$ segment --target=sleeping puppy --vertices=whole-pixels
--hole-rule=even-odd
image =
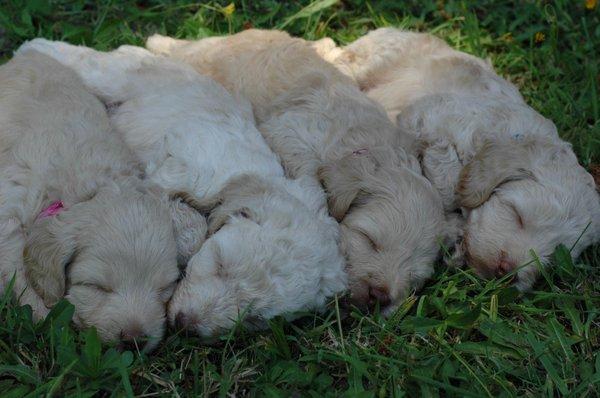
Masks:
[[[326,60],[332,63],[342,72],[356,82],[362,91],[384,107],[391,120],[395,121],[399,113],[407,106],[424,96],[439,93],[468,92],[481,94],[513,102],[524,103],[521,95],[515,86],[498,76],[488,62],[468,54],[454,50],[442,40],[434,36],[427,34],[402,31],[394,28],[381,28],[370,32],[347,46],[339,48],[332,45],[315,45],[320,55]]]
[[[287,174],[294,177],[305,175],[319,178],[328,193],[329,212],[341,223],[342,248],[345,253],[353,301],[360,307],[379,305],[385,315],[391,313],[406,296],[420,287],[432,273],[442,238],[455,229],[453,223],[445,221],[439,196],[421,173],[417,159],[402,149],[411,147],[411,138],[398,133],[381,108],[358,90],[350,79],[320,58],[313,47],[320,45],[289,37],[285,32],[249,30],[229,37],[218,37],[192,42],[154,36],[149,39],[147,45],[152,51],[189,63],[197,70],[215,78],[233,92],[247,97],[252,103],[262,133],[273,150],[280,156]]]
[[[405,109],[399,118],[399,125],[408,131],[414,131],[427,143],[432,144],[423,151],[423,167],[432,180],[443,180],[442,188],[449,192],[453,187],[456,193],[454,203],[462,208],[466,218],[462,243],[457,247],[455,259],[470,264],[483,278],[501,277],[514,270],[514,284],[523,291],[532,287],[540,271],[536,256],[542,265],[547,265],[556,246],[564,244],[575,258],[588,246],[600,240],[600,199],[592,176],[579,164],[570,144],[559,139],[553,124],[526,106],[480,96],[446,94],[428,96],[417,101]],[[469,109],[469,117],[465,117],[465,109]],[[459,170],[449,174],[448,170]]]
[[[255,125],[250,104],[244,100],[236,100],[221,86],[211,79],[200,75],[189,66],[156,56],[141,48],[124,46],[108,54],[57,42],[38,40],[28,43],[26,47],[45,52],[78,72],[90,88],[108,103],[119,103],[112,113],[112,123],[146,166],[147,178],[171,192],[185,191],[188,204],[208,213],[209,238],[189,262],[184,279],[180,283],[169,306],[170,321],[206,337],[217,335],[233,327],[240,317],[251,329],[265,327],[267,320],[279,314],[292,319],[294,312],[323,308],[328,298],[346,289],[343,258],[338,247],[339,229],[335,220],[328,216],[324,193],[316,180],[309,178],[287,179],[277,157],[268,147]]]
[[[96,326],[101,338],[152,349],[163,335],[166,321],[166,306],[175,288],[178,277],[176,244],[170,209],[175,217],[188,219],[193,210],[167,201],[167,195],[141,181],[136,161],[117,134],[111,130],[104,106],[89,92],[75,73],[48,57],[34,51],[24,51],[0,68],[0,218],[1,242],[0,274],[3,290],[11,277],[16,276],[15,293],[23,303],[32,305],[35,318],[43,317],[49,308],[64,296],[75,306],[74,322],[81,327]]]
[[[600,202],[592,176],[579,165],[570,145],[560,140],[554,124],[526,105],[515,86],[495,74],[491,66],[478,58],[455,50],[433,36],[385,28],[371,32],[344,48],[326,51],[326,57],[355,79],[370,97],[381,103],[403,131],[414,134],[420,143],[423,171],[441,193],[447,212],[461,207],[466,216],[463,241],[457,248],[457,258],[465,260],[483,277],[503,276],[515,270],[515,285],[524,291],[532,286],[540,269],[531,253],[532,249],[543,265],[548,263],[556,245],[565,244],[576,258],[588,246],[600,240]]]

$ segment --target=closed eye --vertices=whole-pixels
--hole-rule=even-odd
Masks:
[[[253,220],[252,214],[250,210],[251,209],[249,209],[245,207],[240,209],[235,212],[234,213],[235,216],[239,216],[239,217],[251,220]]]
[[[159,295],[166,300],[169,300],[172,295],[177,284],[177,280],[159,290]]]
[[[70,286],[77,286],[89,288],[93,289],[106,294],[114,293],[114,290],[105,286],[99,284],[93,283],[82,282],[78,283],[75,283]]]
[[[358,230],[358,231],[367,241],[371,247],[374,251],[378,252],[380,251],[380,247],[377,244],[369,235],[362,231]]]
[[[524,227],[524,222],[523,218],[518,210],[514,205],[511,204],[509,205],[512,210],[514,214],[518,224],[521,229],[525,228]]]

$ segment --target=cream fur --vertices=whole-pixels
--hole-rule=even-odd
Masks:
[[[155,36],[148,39],[147,46],[151,50],[189,63],[199,71],[216,79],[233,92],[246,96],[252,104],[262,133],[273,150],[280,156],[289,176],[318,176],[327,190],[330,212],[342,225],[342,247],[347,257],[351,291],[356,304],[365,305],[378,301],[388,314],[412,291],[419,288],[431,274],[441,239],[456,226],[444,219],[440,198],[431,185],[421,174],[417,159],[403,150],[412,146],[412,139],[398,132],[380,107],[361,93],[349,79],[317,55],[332,47],[328,40],[311,43],[292,38],[283,32],[251,30],[234,35],[191,42]]]
[[[176,260],[177,252],[166,194],[140,180],[137,162],[116,133],[112,131],[103,105],[87,91],[76,74],[50,58],[34,51],[23,51],[0,68],[0,222],[1,240],[0,273],[2,290],[16,271],[18,296],[26,288],[20,302],[33,305],[35,318],[43,317],[51,305],[64,296],[75,305],[75,321],[78,326],[95,326],[103,339],[129,341],[137,339],[140,347],[152,348],[164,334],[167,306],[179,274]],[[65,209],[56,216],[38,219],[39,212],[58,199],[64,201]]]
[[[171,192],[183,191],[192,205],[209,213],[209,239],[192,258],[170,304],[169,317],[172,322],[192,329],[204,337],[219,334],[232,327],[240,316],[249,327],[265,327],[267,320],[279,314],[292,319],[295,312],[323,308],[328,298],[346,289],[343,257],[338,249],[339,227],[327,213],[324,193],[315,178],[301,177],[294,180],[286,178],[277,157],[268,147],[255,125],[250,104],[243,99],[235,99],[221,86],[211,79],[198,74],[188,66],[155,56],[141,48],[124,46],[111,53],[103,53],[62,43],[36,40],[26,46],[45,52],[78,72],[91,89],[105,101],[120,103],[113,112],[112,121],[132,149],[145,162],[147,178]]]
[[[464,229],[464,240],[457,250],[457,257],[463,256],[484,277],[501,276],[523,264],[516,273],[516,285],[523,290],[531,287],[539,271],[530,254],[532,249],[546,265],[553,250],[560,243],[572,249],[572,254],[577,257],[584,248],[600,239],[600,200],[595,188],[593,178],[579,165],[570,145],[559,139],[554,124],[526,105],[515,86],[496,75],[489,64],[475,57],[452,49],[442,41],[430,35],[383,28],[369,33],[348,46],[325,51],[325,57],[354,79],[372,98],[381,103],[403,131],[415,135],[422,146],[422,166],[425,174],[442,194],[446,210],[451,211],[460,206],[467,217]]]

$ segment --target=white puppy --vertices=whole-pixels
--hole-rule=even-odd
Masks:
[[[111,130],[104,105],[88,91],[75,73],[48,57],[34,51],[25,51],[0,68],[0,238],[0,288],[4,289],[8,280],[16,273],[18,295],[30,283],[41,300],[35,300],[35,294],[29,287],[21,298],[23,303],[32,304],[36,319],[44,316],[48,308],[64,296],[75,305],[75,323],[80,327],[95,326],[103,340],[120,340],[125,343],[138,342],[140,349],[147,340],[146,348],[150,349],[163,337],[166,321],[166,307],[178,279],[176,243],[166,194],[155,188],[148,189],[138,176],[140,171],[131,153],[117,134]],[[187,217],[185,209],[174,203],[172,207],[176,217]]]
[[[560,140],[554,124],[526,105],[518,91],[513,85],[496,75],[490,65],[472,56],[452,49],[442,41],[429,35],[384,28],[372,32],[343,48],[328,53],[327,58],[355,79],[370,97],[383,104],[402,130],[416,135],[422,146],[422,165],[425,174],[441,192],[448,212],[460,206],[467,217],[464,232],[464,239],[457,252],[483,277],[502,276],[516,269],[516,285],[522,289],[531,288],[540,268],[532,256],[532,250],[545,265],[557,245],[564,243],[577,257],[585,247],[600,240],[600,200],[595,188],[593,178],[579,165],[570,145]]]
[[[36,40],[26,46],[46,53],[76,70],[91,89],[106,101],[121,104],[114,110],[112,121],[129,145],[145,163],[148,178],[171,191],[187,191],[187,199],[197,207],[209,212],[209,238],[188,264],[185,278],[180,282],[169,308],[169,319],[204,336],[212,336],[232,327],[240,316],[250,327],[265,327],[265,320],[278,315],[292,316],[294,312],[322,308],[328,298],[346,289],[344,262],[338,247],[339,229],[334,220],[328,216],[324,193],[316,180],[310,178],[286,179],[277,157],[269,148],[255,126],[250,105],[247,101],[234,99],[224,88],[211,79],[198,74],[189,66],[158,57],[141,48],[124,46],[109,54],[61,43]]]
[[[309,43],[277,31],[248,30],[232,36],[211,38],[193,42],[153,35],[146,44],[151,50],[189,63],[199,71],[212,76],[232,91],[244,95],[251,101],[262,133],[271,147],[281,158],[287,173],[292,176],[319,176],[328,194],[330,212],[341,224],[342,247],[347,258],[349,278],[353,301],[360,306],[374,306],[378,301],[385,314],[391,313],[406,296],[419,288],[433,272],[433,264],[438,254],[441,240],[453,228],[445,221],[439,195],[421,174],[417,159],[402,150],[411,146],[411,138],[398,133],[381,108],[357,89],[351,80],[319,57],[313,47],[327,46],[327,42]]]

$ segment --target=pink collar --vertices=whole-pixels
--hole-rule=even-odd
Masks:
[[[64,203],[61,201],[55,201],[46,208],[40,212],[40,213],[37,218],[38,219],[55,216],[56,215],[61,212],[64,208]]]

